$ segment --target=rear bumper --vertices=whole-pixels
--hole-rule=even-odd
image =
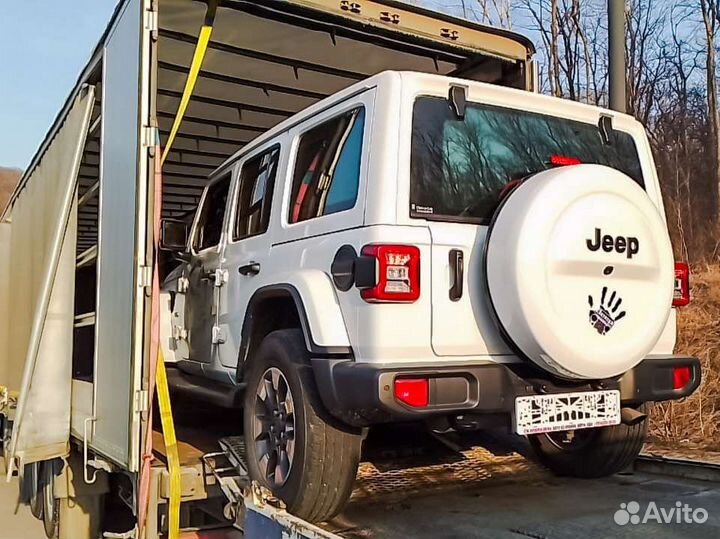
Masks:
[[[696,390],[701,380],[700,362],[697,358],[682,356],[648,357],[637,366],[620,377],[606,380],[571,382],[555,378],[529,364],[490,364],[453,366],[398,366],[357,363],[351,360],[316,359],[311,362],[323,404],[332,415],[352,426],[365,426],[385,422],[415,420],[443,415],[471,414],[513,414],[516,397],[529,395],[615,389],[620,390],[622,403],[629,405],[678,399],[688,396]],[[421,408],[413,408],[396,400],[394,394],[394,380],[403,377],[429,379],[429,406]],[[691,370],[690,381],[678,390],[673,388],[673,369],[686,366]]]

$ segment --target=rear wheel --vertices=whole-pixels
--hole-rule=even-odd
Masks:
[[[302,332],[294,329],[274,331],[264,339],[248,370],[244,412],[244,425],[250,476],[265,486],[286,503],[290,512],[302,518],[315,522],[326,520],[338,513],[351,493],[359,460],[361,438],[358,433],[337,424],[324,413],[315,385]]]
[[[40,475],[39,490],[39,494],[42,504],[42,518],[46,535],[50,539],[56,539],[59,535],[59,522],[60,500],[54,496],[55,465],[55,461],[46,461],[41,464],[39,469]]]
[[[633,425],[621,424],[607,427],[550,433],[529,436],[530,442],[541,463],[557,475],[581,478],[595,478],[607,476],[622,471],[632,464],[642,449],[645,440],[647,419],[644,419]]]

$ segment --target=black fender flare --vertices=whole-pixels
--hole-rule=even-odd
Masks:
[[[241,331],[241,341],[238,356],[238,362],[236,370],[236,380],[241,381],[245,364],[250,350],[255,320],[254,311],[263,300],[281,297],[290,297],[295,305],[301,329],[303,333],[307,349],[313,358],[342,359],[353,358],[352,348],[348,346],[324,346],[316,343],[313,337],[302,297],[296,287],[288,283],[279,283],[258,288],[253,294],[248,302]]]

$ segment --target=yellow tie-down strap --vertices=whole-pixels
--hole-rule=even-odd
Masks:
[[[169,488],[170,494],[168,512],[169,520],[168,525],[169,539],[177,539],[179,535],[180,513],[180,505],[182,488],[181,481],[181,474],[176,434],[174,426],[169,390],[162,348],[159,348],[156,374],[156,389],[169,474],[170,478]]]
[[[208,5],[204,24],[201,28],[190,69],[175,119],[162,155],[161,164],[163,164],[167,158],[178,132],[197,81],[210,40],[212,33],[214,20],[217,8],[218,0],[211,0]]]
[[[180,507],[182,487],[181,482],[181,472],[169,390],[162,348],[159,346],[156,373],[156,393],[158,400],[162,428],[170,479],[170,496],[168,510],[168,539],[178,539],[180,523]],[[212,34],[214,20],[217,9],[218,0],[211,0],[208,5],[204,23],[200,31],[192,62],[178,109],[169,136],[162,153],[160,165],[163,165],[168,156],[176,137],[195,87]]]

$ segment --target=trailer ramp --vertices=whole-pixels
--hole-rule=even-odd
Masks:
[[[220,451],[203,455],[202,459],[205,466],[220,487],[227,500],[224,511],[225,516],[237,530],[242,530],[244,539],[340,539],[337,535],[311,524],[288,513],[283,503],[258,483],[250,481],[245,456],[245,442],[243,436],[232,436],[219,439]]]

